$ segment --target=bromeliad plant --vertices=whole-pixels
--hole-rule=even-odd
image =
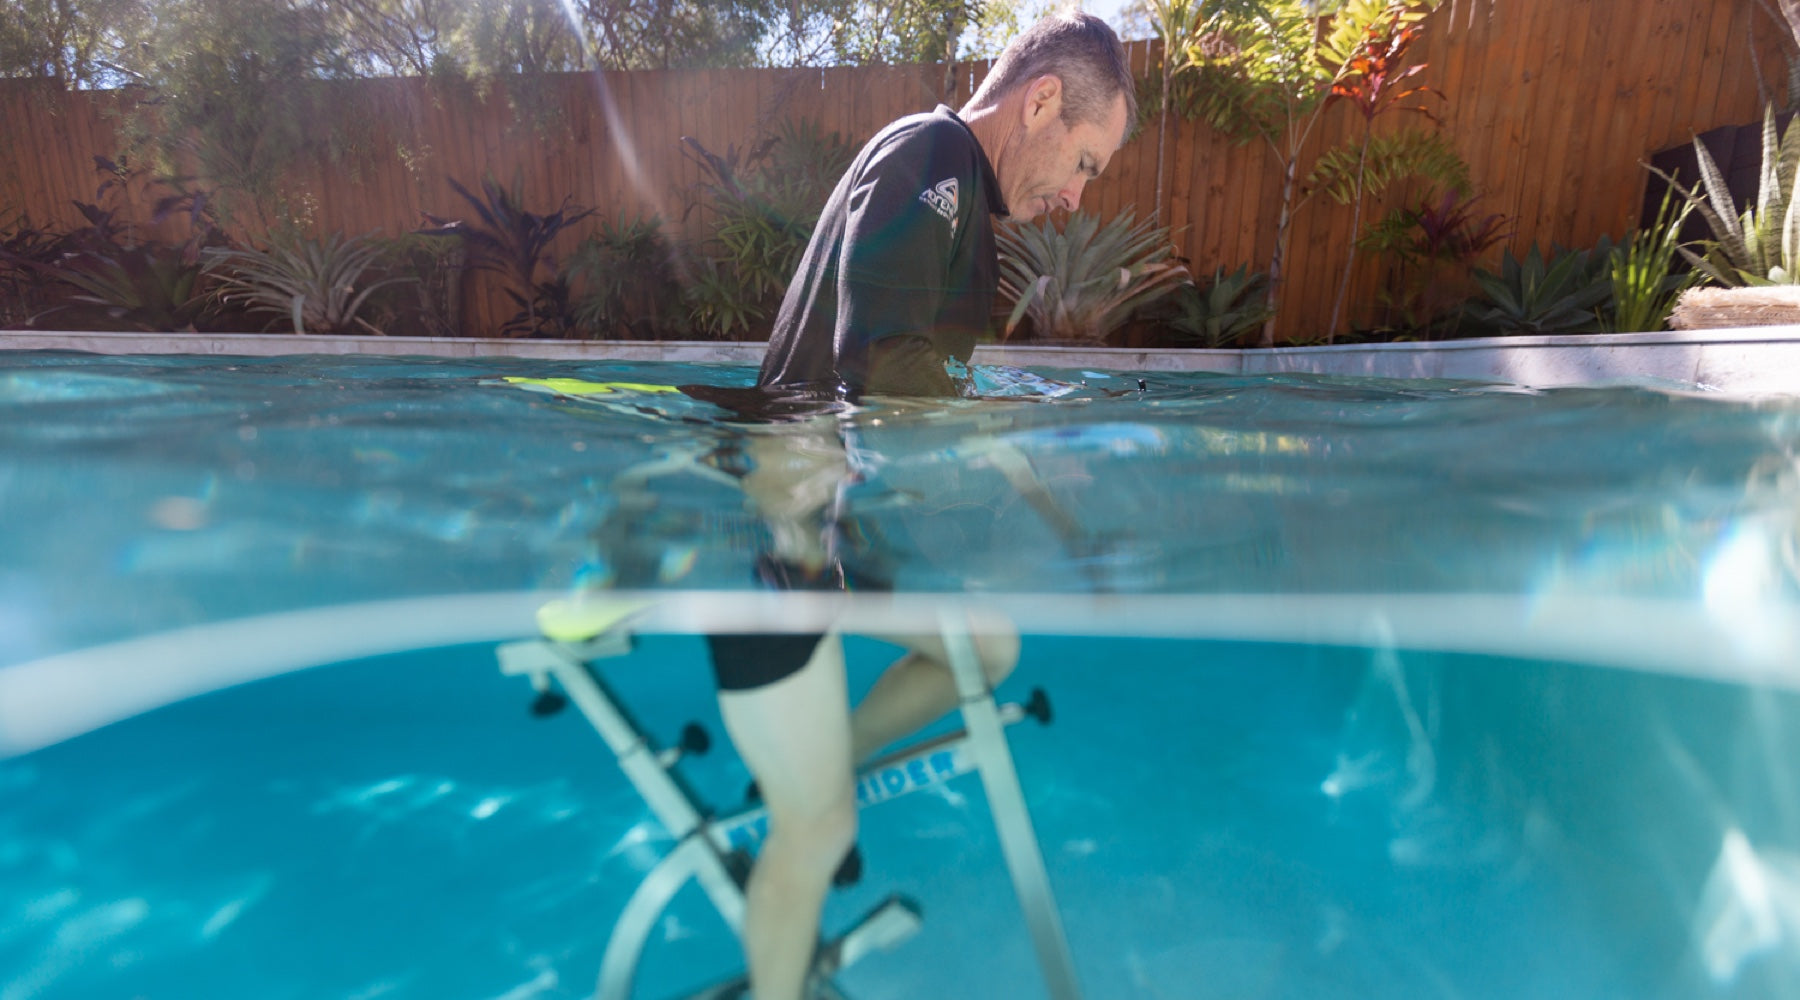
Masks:
[[[360,328],[380,336],[384,331],[357,315],[374,291],[410,279],[395,277],[357,287],[363,275],[383,251],[373,234],[347,238],[336,232],[320,241],[293,236],[273,238],[268,249],[214,249],[205,254],[207,269],[220,277],[218,293],[224,303],[242,306],[251,314],[273,314],[272,324],[285,319],[295,334],[344,334]]]
[[[1122,213],[1103,226],[1096,215],[1076,211],[1059,231],[1047,216],[1038,226],[1006,226],[996,232],[1000,250],[1000,293],[1014,302],[1001,339],[1010,338],[1022,318],[1029,316],[1039,338],[1100,344],[1137,309],[1172,293],[1190,278],[1184,266],[1174,258],[1166,227],[1155,227],[1151,221],[1135,222],[1133,212]]]
[[[1654,167],[1647,168],[1667,181],[1708,224],[1714,238],[1702,244],[1702,254],[1681,246],[1678,251],[1709,279],[1726,286],[1800,284],[1800,210],[1794,207],[1800,204],[1800,129],[1791,122],[1784,135],[1778,137],[1773,106],[1765,108],[1762,163],[1757,201],[1739,216],[1724,176],[1700,140],[1694,139],[1704,191],[1684,186],[1676,178]]]
[[[553,212],[541,214],[524,209],[521,183],[516,179],[510,191],[489,177],[480,184],[482,196],[478,197],[452,178],[448,184],[471,206],[480,225],[422,213],[430,226],[418,231],[420,235],[456,238],[463,242],[468,266],[498,274],[508,283],[503,292],[520,310],[501,326],[502,337],[564,336],[573,330],[568,283],[549,247],[562,232],[594,213],[592,209],[578,209],[568,198]]]
[[[60,252],[51,260],[16,257],[12,262],[70,291],[63,303],[30,318],[34,321],[51,314],[72,313],[78,326],[98,322],[109,328],[127,328],[154,332],[198,330],[217,316],[216,303],[207,288],[202,251],[223,241],[209,220],[196,216],[189,238],[175,245],[130,240],[128,229],[117,224],[113,213],[94,204],[76,203],[89,224],[60,237]]]
[[[1416,207],[1396,210],[1377,223],[1363,239],[1365,248],[1392,254],[1399,263],[1381,300],[1387,311],[1386,329],[1408,336],[1431,336],[1455,332],[1439,329],[1439,320],[1448,315],[1453,322],[1461,313],[1448,313],[1447,308],[1461,297],[1459,288],[1475,261],[1510,235],[1505,214],[1494,213],[1478,217],[1475,197],[1463,198],[1455,191],[1446,191],[1435,201],[1426,197]]]
[[[106,251],[82,250],[51,268],[52,276],[77,290],[69,301],[97,309],[113,325],[154,332],[198,330],[215,312],[213,300],[204,288],[205,269],[197,242],[173,249],[146,243]]]

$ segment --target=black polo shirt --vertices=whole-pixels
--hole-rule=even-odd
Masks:
[[[851,393],[916,392],[919,385],[950,384],[941,367],[948,357],[967,363],[977,338],[989,324],[998,271],[992,216],[1006,214],[993,169],[974,134],[956,114],[941,104],[934,112],[906,117],[886,127],[863,148],[828,200],[798,270],[787,289],[758,379],[758,386],[844,387]]]

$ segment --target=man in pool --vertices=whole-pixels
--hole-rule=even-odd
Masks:
[[[1029,220],[1055,208],[1076,209],[1085,185],[1104,169],[1135,116],[1134,85],[1116,34],[1091,14],[1074,12],[1046,17],[1009,44],[966,107],[903,117],[865,145],[829,198],[801,263],[786,293],[754,392],[701,395],[743,412],[804,412],[813,403],[878,396],[958,396],[947,362],[968,362],[978,334],[987,327],[998,283],[993,216]],[[940,636],[885,636],[908,650],[850,716],[841,643],[835,634],[711,637],[724,721],[767,806],[771,825],[749,882],[744,944],[756,1000],[801,1000],[813,965],[823,898],[855,840],[854,764],[952,709],[957,697]],[[827,508],[851,473],[835,416],[825,414],[747,434],[745,491],[770,526],[775,551],[758,562],[763,581],[776,589],[842,586],[844,573],[833,557]],[[976,645],[990,682],[998,683],[1017,662],[1018,638],[1008,630],[984,630]]]

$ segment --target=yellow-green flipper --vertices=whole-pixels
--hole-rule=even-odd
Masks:
[[[643,600],[623,600],[601,592],[578,594],[566,599],[554,599],[539,608],[536,617],[541,634],[554,641],[573,644],[589,641],[615,628],[650,606],[651,602]]]
[[[502,382],[530,390],[576,397],[609,394],[623,392],[651,394],[666,394],[679,392],[674,386],[625,382],[597,382],[567,377],[537,378],[509,376],[503,378]]]

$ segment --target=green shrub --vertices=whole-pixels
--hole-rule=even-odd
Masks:
[[[371,324],[391,335],[453,337],[461,335],[463,275],[466,257],[463,245],[455,241],[409,233],[394,237],[375,240],[381,251],[369,270],[370,283],[384,285],[370,296],[364,310]],[[401,279],[388,284],[386,279]]]
[[[1689,203],[1676,210],[1673,204],[1674,191],[1665,194],[1653,226],[1635,232],[1609,255],[1612,317],[1606,328],[1615,332],[1662,331],[1681,291],[1696,282],[1697,273],[1671,273],[1679,245],[1679,231],[1694,207]]]
[[[686,327],[681,285],[677,277],[676,250],[663,235],[660,218],[621,218],[603,222],[598,232],[585,238],[567,262],[565,272],[579,291],[574,301],[574,320],[581,329],[596,337],[619,339],[660,339],[684,334]]]
[[[776,132],[744,151],[729,145],[723,155],[713,154],[693,138],[684,138],[684,151],[710,175],[700,187],[701,198],[713,214],[712,233],[695,254],[708,263],[697,266],[696,285],[688,290],[694,325],[719,337],[742,335],[773,314],[799,263],[827,197],[855,155],[855,148],[836,132],[826,133],[811,120],[782,123]]]

